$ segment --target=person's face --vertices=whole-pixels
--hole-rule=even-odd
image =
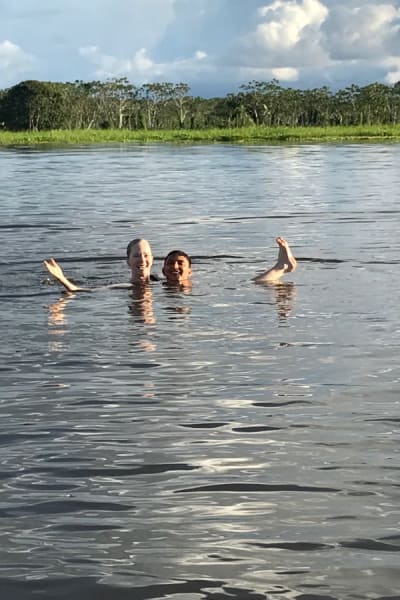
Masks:
[[[131,282],[143,283],[149,281],[151,268],[153,263],[153,257],[150,245],[146,240],[141,240],[132,247],[130,254],[127,260],[128,265],[131,269]]]
[[[168,256],[168,258],[165,261],[163,269],[163,273],[166,278],[168,283],[175,284],[183,284],[187,283],[191,275],[192,271],[188,259],[184,256],[179,254]]]

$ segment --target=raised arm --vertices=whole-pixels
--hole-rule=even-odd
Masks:
[[[293,255],[288,242],[282,237],[275,238],[279,248],[277,262],[273,267],[260,275],[254,278],[255,283],[260,283],[277,282],[285,274],[294,271],[297,265],[297,261]]]
[[[49,259],[44,261],[44,265],[50,274],[70,292],[81,291],[87,291],[87,290],[76,285],[67,278],[59,264],[58,264],[54,258]]]

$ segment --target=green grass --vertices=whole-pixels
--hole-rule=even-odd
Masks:
[[[75,130],[58,130],[34,132],[25,131],[19,132],[0,131],[0,146],[11,146],[48,144],[61,145],[80,145],[118,143],[244,143],[271,142],[320,142],[382,140],[400,141],[400,125],[386,126],[371,126],[317,127],[255,127],[224,129],[184,130]]]

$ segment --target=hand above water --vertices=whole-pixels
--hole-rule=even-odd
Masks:
[[[44,260],[43,264],[50,274],[69,291],[75,291],[81,289],[70,281],[65,275],[61,267],[54,258],[49,258],[51,259]]]

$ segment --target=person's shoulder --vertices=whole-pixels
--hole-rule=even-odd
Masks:
[[[154,273],[150,274],[150,281],[157,281],[157,282],[162,280],[160,276],[157,274],[152,274]]]

